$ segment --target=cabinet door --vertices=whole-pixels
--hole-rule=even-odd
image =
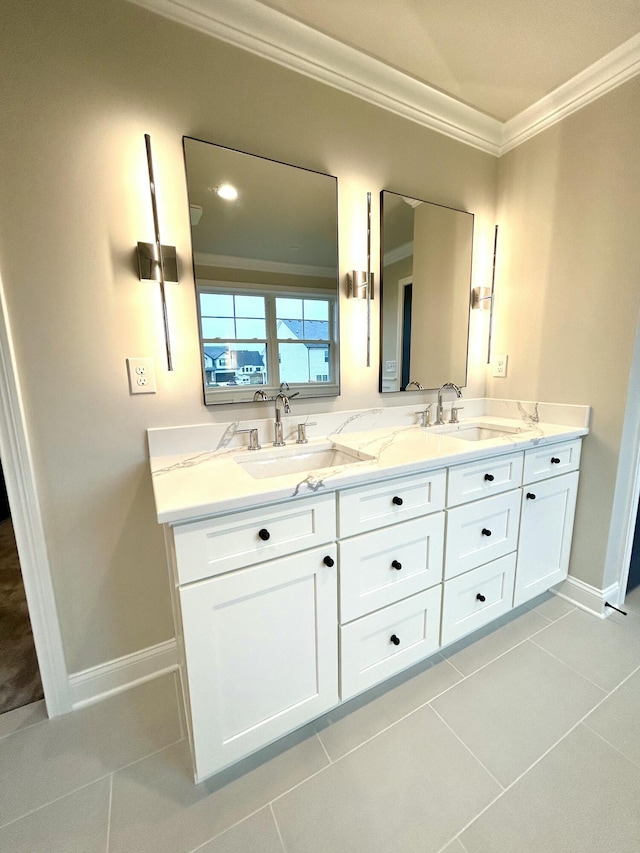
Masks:
[[[337,646],[337,582],[336,545],[332,545],[202,581],[180,590],[185,652],[191,711],[193,747],[197,782],[325,712],[338,702]]]
[[[545,591],[567,577],[579,476],[577,472],[538,482],[523,489],[523,495],[514,599],[514,607]]]

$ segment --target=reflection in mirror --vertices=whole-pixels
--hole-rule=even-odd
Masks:
[[[461,386],[466,385],[470,302],[473,214],[389,192],[381,192],[381,352],[380,391],[387,392],[406,390],[435,389],[449,381]]]
[[[339,393],[338,271],[337,225],[337,178],[186,137],[184,145],[197,298],[205,404],[245,402],[276,396],[283,382],[302,397],[335,396]]]

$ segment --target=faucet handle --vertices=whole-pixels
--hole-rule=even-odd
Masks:
[[[317,425],[316,422],[302,422],[297,425],[297,435],[296,444],[305,444],[309,442],[306,435],[306,430],[308,426],[313,426]]]
[[[258,439],[258,428],[249,428],[245,429],[237,429],[235,434],[249,433],[249,441],[248,450],[259,450],[261,446]]]
[[[465,408],[461,406],[457,407],[452,405],[450,418],[449,423],[454,424],[458,424],[458,412]]]
[[[430,411],[433,403],[428,403],[423,410],[416,411],[415,413],[419,419],[419,425],[422,427],[427,428],[431,426],[430,417]]]

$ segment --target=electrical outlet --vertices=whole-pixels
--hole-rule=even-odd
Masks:
[[[388,373],[397,371],[396,370],[396,361],[388,360],[387,362],[386,360],[385,372],[389,372]]]
[[[500,354],[496,356],[494,361],[493,376],[496,377],[503,378],[507,376],[508,356],[507,354]]]
[[[153,358],[127,358],[127,367],[131,394],[149,394],[156,393],[156,385],[153,361]]]

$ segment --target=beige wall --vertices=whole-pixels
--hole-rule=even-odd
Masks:
[[[173,633],[161,530],[156,524],[146,458],[146,427],[230,420],[241,410],[224,407],[208,410],[203,407],[190,260],[189,223],[182,154],[184,133],[339,176],[340,273],[365,265],[367,190],[374,195],[374,234],[378,235],[377,196],[385,188],[476,213],[474,284],[489,284],[497,166],[496,159],[282,68],[116,0],[31,0],[4,8],[0,38],[3,104],[0,125],[0,268],[12,324],[62,631],[70,671],[77,671],[168,639]],[[175,372],[164,371],[158,298],[153,286],[137,282],[133,252],[136,242],[153,238],[142,134],[152,134],[164,241],[177,243],[183,282],[169,288],[169,312],[174,344]],[[371,369],[365,369],[363,305],[342,301],[342,396],[331,402],[299,402],[299,413],[379,405],[376,333]],[[124,365],[126,356],[153,356],[156,362],[158,394],[130,398]],[[473,364],[468,394],[484,393],[484,367]],[[242,417],[263,416],[264,409],[242,407]],[[390,395],[385,404],[403,403],[403,395]]]
[[[621,567],[612,567],[609,576],[604,578],[604,562],[640,297],[640,78],[635,78],[504,156],[499,162],[499,236],[495,342],[493,352],[509,353],[508,378],[488,380],[488,392],[493,396],[545,401],[590,404],[592,408],[592,432],[584,442],[582,472],[570,573],[597,588],[616,581]]]

